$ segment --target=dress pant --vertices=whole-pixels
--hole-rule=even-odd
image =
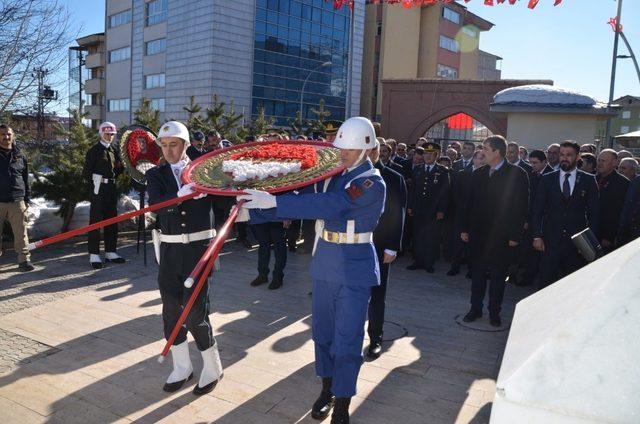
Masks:
[[[491,316],[499,316],[503,299],[505,287],[505,281],[508,267],[508,263],[497,266],[486,266],[482,264],[474,264],[472,268],[471,289],[471,310],[481,314],[483,310],[483,303],[487,287],[487,276],[489,280],[489,303],[488,308]]]
[[[302,220],[292,220],[290,226],[286,231],[287,245],[290,250],[295,250],[297,241],[300,235]]]
[[[416,263],[423,268],[432,268],[439,255],[440,238],[441,230],[441,221],[433,219],[423,218],[416,216],[414,219],[414,234],[413,241]]]
[[[162,243],[158,279],[158,284],[162,302],[162,313],[165,339],[169,338],[172,331],[192,293],[196,285],[188,289],[184,287],[184,281],[189,275],[208,246],[209,240],[203,240],[187,244],[177,243]],[[208,278],[196,299],[183,327],[182,326],[174,342],[174,346],[183,343],[187,337],[187,331],[191,333],[200,351],[204,351],[215,344],[209,317],[209,283]]]
[[[414,233],[413,224],[413,217],[407,214],[405,217],[405,224],[403,229],[402,246],[402,253],[410,252],[412,257],[415,257],[414,253],[413,244],[413,231]]]
[[[0,202],[0,235],[1,235],[5,220],[9,222],[12,230],[14,242],[14,249],[17,254],[19,263],[27,261],[31,258],[28,248],[29,240],[28,242],[27,226],[28,222],[27,207],[24,201],[20,199],[13,202]],[[2,245],[0,239],[0,253],[2,250]]]
[[[383,338],[383,329],[385,309],[386,291],[389,277],[390,265],[383,263],[383,257],[378,257],[380,269],[380,285],[371,287],[371,297],[368,309],[368,317],[369,321],[368,328],[368,334],[372,343],[374,342],[381,343]]]
[[[273,279],[283,279],[287,256],[285,234],[285,230],[282,222],[269,222],[252,225],[252,229],[259,244],[258,253],[258,269],[259,275],[267,277],[269,273],[269,268],[271,244],[273,245],[275,260],[273,275]]]
[[[247,230],[247,222],[237,222],[235,223],[239,240],[247,240],[248,235]]]
[[[540,266],[539,288],[543,288],[553,283],[564,276],[568,275],[584,266],[586,262],[579,253],[568,235],[564,235],[560,238],[559,243],[545,243],[545,250],[543,253]]]
[[[303,220],[301,225],[302,227],[303,247],[310,252],[311,252],[314,246],[315,238],[315,220]]]
[[[106,184],[101,184],[98,195],[92,194],[90,202],[90,212],[89,223],[92,224],[110,218],[117,216],[117,203],[118,197],[115,183],[111,182]],[[103,228],[105,252],[115,252],[117,247],[118,225],[113,224]],[[88,232],[88,253],[98,255],[100,252],[100,229]]]
[[[315,350],[315,360],[316,374],[323,378],[332,378],[332,393],[337,397],[351,397],[355,395],[357,378],[363,361],[362,349],[364,337],[364,326],[367,313],[367,307],[371,293],[371,287],[346,285],[343,281],[330,281],[313,279],[312,311],[312,334]]]

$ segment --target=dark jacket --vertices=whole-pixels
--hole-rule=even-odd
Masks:
[[[618,244],[621,245],[639,237],[640,237],[640,177],[637,177],[631,181],[626,195],[624,205],[620,217],[618,236]]]
[[[202,150],[198,150],[195,146],[191,145],[186,149],[186,154],[189,158],[192,161],[205,154],[209,152],[204,149],[204,147]]]
[[[14,142],[10,151],[0,149],[0,202],[7,203],[22,199],[27,203],[30,199],[30,190],[28,182],[28,165],[27,158],[23,155]]]
[[[210,214],[212,207],[211,195],[197,200],[193,199],[156,211],[161,218],[160,223],[162,233],[170,235],[185,234],[197,232],[212,228]],[[177,183],[171,169],[170,164],[166,163],[165,164],[155,167],[146,172],[147,185],[147,189],[150,205],[176,198],[178,189]]]
[[[464,169],[465,170],[469,172],[473,172],[473,159],[470,159],[466,167],[464,167],[463,159],[460,159],[453,162],[452,169],[455,171],[460,171]]]
[[[404,179],[399,173],[382,164],[379,160],[374,166],[381,171],[380,172],[386,186],[386,193],[384,211],[379,220],[373,234],[373,239],[378,257],[383,257],[385,249],[393,250],[397,252],[401,250],[402,237],[404,225],[404,221],[407,202],[407,191]]]
[[[412,210],[414,219],[422,219],[431,220],[436,219],[436,213],[446,213],[449,207],[450,195],[450,178],[448,169],[443,166],[438,164],[434,164],[431,172],[427,172],[426,165],[418,167],[413,170],[412,181],[412,188],[409,194],[408,208]]]
[[[490,166],[486,165],[474,171],[470,182],[468,203],[465,212],[462,228],[462,232],[468,233],[472,262],[488,266],[507,266],[512,252],[509,248],[508,241],[522,242],[525,222],[527,217],[529,196],[527,176],[525,171],[521,168],[510,164],[505,160],[502,166],[489,177]]]
[[[620,214],[624,206],[626,194],[630,183],[628,179],[617,171],[613,170],[614,171],[605,177],[597,175],[596,179],[599,189],[600,208],[599,223],[599,232],[597,234],[599,240],[607,240],[613,243],[618,233],[620,218]]]
[[[597,184],[594,176],[578,169],[574,189],[569,199],[565,200],[560,187],[560,170],[542,176],[538,185],[533,211],[532,224],[532,233],[534,238],[542,237],[546,245],[553,244],[558,245],[562,237],[570,237],[588,227],[596,234],[598,234],[599,213],[598,192]]]
[[[83,169],[83,176],[87,182],[93,186],[93,174],[98,174],[107,179],[113,179],[122,172],[123,166],[118,151],[113,143],[110,144],[108,148],[103,145],[99,141],[87,151],[85,163]]]

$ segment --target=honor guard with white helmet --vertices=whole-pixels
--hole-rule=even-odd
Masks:
[[[117,149],[113,142],[117,131],[116,126],[110,122],[103,122],[99,128],[100,140],[87,151],[85,163],[83,169],[83,175],[91,188],[89,224],[116,216],[118,196],[115,178],[123,171],[123,166]],[[105,261],[115,263],[123,263],[126,261],[116,253],[117,238],[118,232],[117,224],[104,227]],[[88,233],[88,248],[91,266],[95,269],[101,269],[103,265],[100,255],[100,230],[93,230]]]
[[[158,283],[163,306],[162,311],[165,338],[168,338],[192,292],[192,287],[184,288],[184,282],[194,268],[206,249],[215,232],[211,225],[210,213],[212,209],[211,199],[203,194],[194,198],[158,211],[161,233],[154,232],[154,245],[160,244],[157,249],[159,265]],[[202,288],[192,308],[171,349],[173,369],[162,389],[168,392],[175,392],[193,377],[193,367],[190,359],[187,338],[187,332],[191,333],[203,358],[203,367],[198,383],[193,390],[194,395],[203,395],[213,390],[222,376],[222,368],[216,341],[213,335],[209,315],[209,286],[207,281]],[[151,205],[193,193],[193,184],[183,185],[181,178],[182,171],[191,162],[185,152],[190,144],[188,130],[184,124],[173,120],[162,125],[156,142],[161,147],[166,163],[150,169],[146,174],[148,187],[149,201]]]
[[[312,417],[323,420],[333,410],[332,423],[349,423],[348,409],[351,397],[356,393],[356,381],[363,361],[362,350],[367,309],[372,287],[378,285],[380,280],[379,265],[372,238],[373,232],[384,209],[385,187],[383,179],[367,157],[367,151],[374,148],[376,141],[374,129],[370,121],[362,117],[355,117],[347,120],[340,126],[333,145],[341,150],[341,157],[345,170],[342,174],[325,181],[318,193],[274,196],[262,191],[244,190],[250,194],[238,197],[247,200],[246,208],[271,208],[275,217],[283,219],[316,219],[316,240],[311,268],[313,284],[312,329],[315,346],[316,372],[322,379],[322,390],[312,409]]]

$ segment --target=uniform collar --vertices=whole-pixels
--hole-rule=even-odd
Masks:
[[[368,158],[362,163],[352,168],[348,169],[347,168],[345,175],[360,173],[373,168],[374,167],[370,160]]]
[[[111,143],[107,143],[101,139],[100,138],[99,142],[105,149],[109,149],[109,148],[111,145]]]

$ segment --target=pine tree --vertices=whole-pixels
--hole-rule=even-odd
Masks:
[[[159,111],[151,107],[151,100],[143,97],[140,102],[140,106],[134,113],[134,123],[139,125],[143,125],[149,128],[153,133],[157,134],[160,128],[160,122]]]
[[[304,129],[304,125],[302,122],[301,116],[301,112],[297,110],[295,119],[290,119],[289,118],[288,123],[291,129],[290,134],[291,135],[293,136],[306,134]]]
[[[269,132],[275,122],[275,118],[266,116],[264,107],[261,105],[258,109],[258,115],[253,119],[248,128],[249,135],[256,137]]]
[[[315,119],[309,120],[308,131],[309,134],[320,134],[324,135],[326,130],[325,121],[331,114],[331,112],[325,109],[325,102],[322,98],[319,103],[318,109],[311,108],[311,112],[315,115]]]
[[[97,141],[97,134],[83,125],[82,121],[88,114],[82,114],[77,110],[69,110],[72,117],[68,132],[61,125],[57,129],[60,133],[68,136],[68,144],[57,144],[50,153],[45,156],[45,164],[52,171],[45,175],[36,175],[36,180],[32,186],[33,193],[60,205],[60,209],[55,213],[62,217],[63,223],[61,230],[63,232],[67,231],[74,213],[77,203],[90,199],[90,187],[81,175],[87,150]]]
[[[235,113],[234,105],[234,101],[231,99],[229,107],[227,112],[223,114],[224,128],[223,132],[221,132],[222,136],[230,140],[237,138],[236,136],[237,130],[240,125],[241,120],[244,118],[244,115]]]
[[[200,114],[202,108],[199,104],[195,102],[195,96],[190,96],[190,105],[182,108],[187,112],[188,116],[187,123],[187,127],[192,131],[201,131],[205,132],[208,131],[207,125],[202,118]]]

